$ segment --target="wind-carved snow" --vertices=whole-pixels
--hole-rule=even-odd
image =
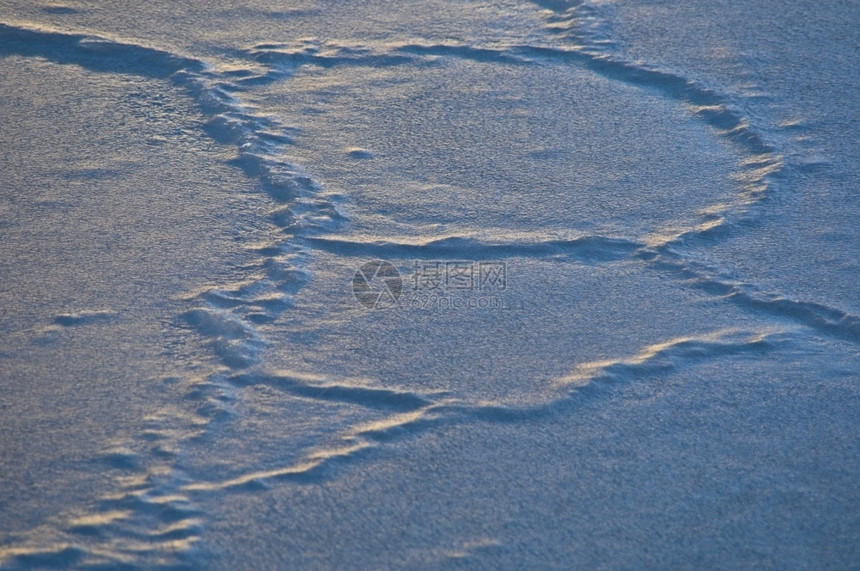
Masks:
[[[586,2],[536,1],[547,13],[545,29],[555,46],[415,42],[344,45],[313,40],[255,45],[238,56],[248,67],[221,65],[128,42],[45,29],[0,24],[1,51],[106,72],[115,71],[169,79],[188,93],[209,118],[206,134],[237,149],[233,165],[255,181],[266,200],[261,222],[269,232],[266,241],[246,244],[248,259],[240,280],[187,292],[187,307],[174,326],[192,330],[203,339],[215,362],[206,372],[164,383],[179,398],[200,404],[193,416],[177,408],[153,412],[140,439],[113,443],[100,460],[127,474],[88,511],[75,506],[18,544],[0,548],[0,557],[14,565],[179,565],[194,562],[205,536],[206,516],[198,507],[209,494],[256,492],[278,484],[301,485],[337,478],[341,466],[367,458],[390,442],[407,440],[442,426],[475,423],[513,423],[575,413],[581,402],[630,383],[649,382],[690,365],[738,354],[775,354],[794,343],[800,330],[856,343],[860,336],[860,318],[846,311],[761,290],[680,254],[679,245],[716,240],[766,207],[785,165],[779,149],[753,128],[735,101],[677,74],[611,56],[611,42],[597,8]],[[516,209],[500,208],[497,218],[455,202],[458,184],[467,187],[468,175],[454,183],[418,179],[396,145],[323,141],[319,147],[342,155],[342,163],[322,164],[299,115],[286,117],[283,110],[303,104],[296,88],[323,107],[331,85],[363,90],[384,99],[405,83],[404,94],[427,78],[513,71],[552,75],[613,83],[658,109],[689,120],[696,132],[670,132],[669,136],[709,137],[709,148],[723,148],[735,171],[723,187],[732,191],[709,197],[680,217],[659,207],[671,194],[653,197],[654,222],[625,231],[624,224],[552,225],[537,230],[503,225]],[[346,266],[367,259],[387,259],[406,269],[414,260],[505,260],[537,267],[623,269],[694,289],[707,300],[753,313],[750,328],[707,327],[688,335],[654,339],[612,357],[553,364],[567,372],[547,375],[542,384],[524,377],[506,396],[491,397],[465,379],[441,379],[442,388],[381,376],[333,375],[313,370],[315,355],[294,357],[292,350],[313,347],[321,325],[343,331],[345,343],[356,342],[347,331],[357,312],[333,292],[316,307],[299,306],[307,293],[321,278],[329,287],[341,275],[333,271],[319,278],[314,269],[333,259]],[[227,432],[249,408],[238,396],[253,390],[273,391],[281,398],[325,407],[341,416],[292,450],[294,461],[242,466],[242,455],[228,468],[197,473],[182,451],[198,451],[221,430]],[[387,191],[371,188],[388,180],[445,197],[441,204],[464,214],[423,229],[409,221],[408,200],[392,192],[393,212],[374,212]],[[83,310],[56,316],[55,326],[72,327],[114,318],[109,310]],[[335,176],[346,169],[366,178],[360,191]],[[431,321],[406,316],[396,326],[413,332]],[[558,149],[535,149],[530,165],[538,167]],[[523,175],[538,183],[544,174],[537,170]],[[639,122],[664,123],[656,113]],[[415,111],[407,99],[401,118]],[[432,119],[422,118],[425,131],[434,127]],[[554,200],[564,206],[567,188]],[[333,124],[348,116],[332,112]],[[323,115],[331,110],[303,109]]]

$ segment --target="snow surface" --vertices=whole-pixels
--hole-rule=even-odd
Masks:
[[[4,0],[0,2],[0,183],[0,565],[11,568],[739,568],[852,568],[860,558],[860,390],[860,210],[858,144],[860,129],[860,7],[835,0],[819,2],[499,0],[142,2]]]

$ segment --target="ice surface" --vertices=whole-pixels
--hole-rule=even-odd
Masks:
[[[14,568],[71,567],[481,567],[850,567],[858,557],[857,429],[860,322],[857,217],[857,8],[840,2],[798,2],[779,12],[766,3],[522,2],[293,2],[287,7],[249,0],[205,3],[0,3],[0,137],[4,147],[0,211],[0,408],[0,564]]]

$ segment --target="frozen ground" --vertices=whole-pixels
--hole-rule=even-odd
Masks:
[[[860,9],[846,2],[676,2],[472,1],[138,2],[70,1],[64,4],[2,0],[0,4],[0,183],[0,565],[12,568],[74,567],[257,568],[739,568],[852,568],[860,558],[860,447],[856,420],[860,411],[860,196],[857,191],[860,120]]]

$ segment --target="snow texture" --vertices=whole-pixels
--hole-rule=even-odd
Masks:
[[[0,562],[4,568],[852,568],[860,558],[860,447],[856,419],[860,413],[860,212],[858,144],[860,109],[859,7],[835,0],[791,3],[550,0],[363,2],[322,0],[184,3],[91,1],[53,3],[0,1],[0,138],[3,148],[0,201]]]

